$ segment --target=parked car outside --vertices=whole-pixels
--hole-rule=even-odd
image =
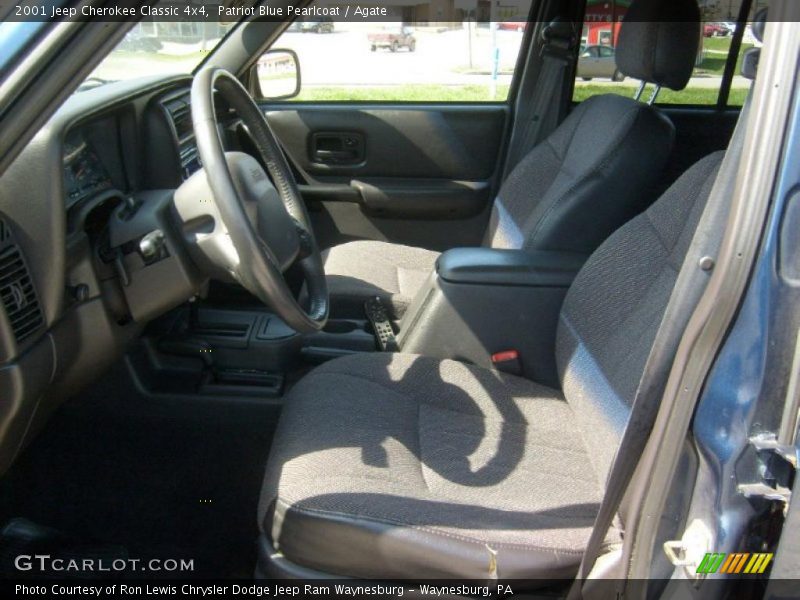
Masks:
[[[581,78],[585,81],[589,81],[595,78],[607,78],[613,81],[623,81],[626,77],[617,69],[615,57],[615,50],[613,47],[600,45],[591,45],[581,49],[577,67],[577,76]]]
[[[318,21],[308,21],[300,20],[295,22],[294,26],[294,30],[303,33],[333,33],[334,29],[334,23],[332,19],[323,17]]]
[[[727,24],[719,22],[710,22],[703,25],[703,35],[708,38],[713,37],[726,37],[731,34],[731,30]]]
[[[516,21],[507,21],[498,23],[498,29],[501,30],[513,31],[522,32],[526,29],[527,23],[523,21],[522,22]]]

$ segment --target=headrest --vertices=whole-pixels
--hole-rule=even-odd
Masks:
[[[618,69],[627,76],[675,90],[681,90],[687,85],[692,74],[700,47],[701,25],[701,14],[696,0],[634,0],[627,11],[620,31],[616,52],[616,61]]]

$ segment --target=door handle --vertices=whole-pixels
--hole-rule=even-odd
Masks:
[[[317,132],[312,134],[310,142],[310,157],[313,162],[329,165],[339,165],[350,166],[362,164],[365,158],[365,143],[363,134],[352,132]]]
[[[356,154],[354,151],[342,150],[344,151],[328,150],[318,149],[315,151],[315,155],[319,160],[328,161],[350,159],[355,158]]]

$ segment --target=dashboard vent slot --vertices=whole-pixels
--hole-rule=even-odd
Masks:
[[[193,136],[193,131],[190,100],[188,96],[184,96],[176,99],[169,100],[164,103],[164,107],[168,113],[175,129],[179,141],[184,140],[186,137]]]
[[[0,302],[4,308],[13,332],[18,343],[23,342],[43,326],[44,322],[43,315],[36,294],[32,279],[19,247],[13,241],[9,227],[0,219]]]
[[[183,178],[185,179],[200,167],[200,163],[194,135],[190,99],[190,93],[163,102],[163,106],[172,123],[176,139],[175,138]]]

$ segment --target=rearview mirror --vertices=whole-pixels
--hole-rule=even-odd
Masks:
[[[286,49],[275,49],[266,51],[257,62],[255,70],[262,100],[277,100],[293,98],[300,93],[301,85],[301,75],[298,55],[292,50]]]

